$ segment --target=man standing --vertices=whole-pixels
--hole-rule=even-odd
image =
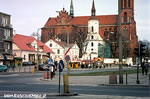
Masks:
[[[147,61],[144,65],[145,75],[147,75],[149,66],[148,62]]]

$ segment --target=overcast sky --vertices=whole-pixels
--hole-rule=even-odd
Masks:
[[[70,8],[70,1],[72,0],[0,0],[0,12],[3,12],[11,15],[11,23],[13,26],[13,27],[17,34],[30,35],[34,32],[36,32],[38,28],[40,28],[44,26],[44,25],[47,21],[49,17],[55,17],[59,14],[55,12],[58,11],[62,10],[63,6],[68,12]],[[138,35],[140,40],[141,40],[145,39],[150,41],[150,0],[134,0],[135,4],[135,18],[137,29],[137,35]],[[105,15],[118,14],[118,0],[95,0],[96,12],[97,15]],[[91,11],[92,1],[94,0],[73,0],[74,10],[74,15],[77,16],[86,16],[91,15]]]

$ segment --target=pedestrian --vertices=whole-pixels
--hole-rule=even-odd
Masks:
[[[144,63],[143,61],[141,65],[142,69],[142,73],[144,76],[145,65],[144,67]]]
[[[54,67],[53,66],[50,67],[51,73],[50,71],[51,77],[51,81],[53,77]]]
[[[57,61],[54,61],[55,69],[57,72],[57,65],[58,65]]]
[[[148,62],[147,61],[144,65],[145,75],[147,75],[149,66]]]

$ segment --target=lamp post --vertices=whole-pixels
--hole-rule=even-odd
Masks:
[[[41,28],[38,28],[37,31],[37,62],[36,69],[38,72],[39,68],[39,46],[38,42],[39,40],[39,34],[38,33]]]

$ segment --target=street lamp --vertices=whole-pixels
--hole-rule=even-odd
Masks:
[[[39,34],[38,33],[41,28],[38,28],[37,31],[37,62],[36,69],[38,72],[39,68],[39,42],[38,44],[39,38]]]

